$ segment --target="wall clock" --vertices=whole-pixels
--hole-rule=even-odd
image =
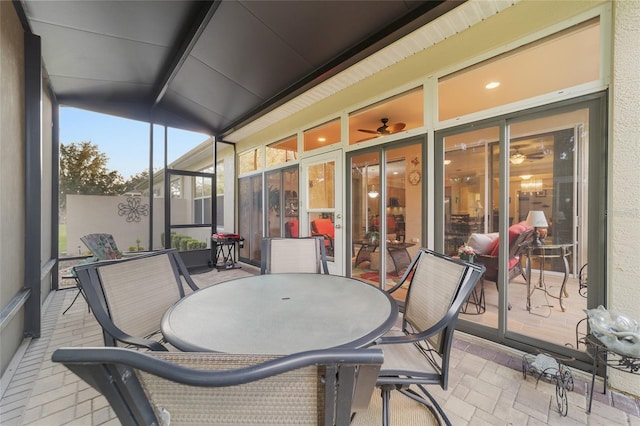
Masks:
[[[412,185],[417,185],[421,180],[421,175],[419,171],[415,170],[413,170],[409,175],[408,177],[409,181]]]

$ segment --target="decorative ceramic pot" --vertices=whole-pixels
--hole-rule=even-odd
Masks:
[[[460,259],[465,261],[472,262],[474,261],[474,255],[465,254],[461,254],[460,257]]]

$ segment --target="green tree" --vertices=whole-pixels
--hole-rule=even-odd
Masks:
[[[142,171],[131,176],[125,183],[124,192],[131,192],[140,191],[139,186],[148,187],[149,177],[149,173],[147,169]]]
[[[109,171],[106,166],[109,158],[99,150],[98,146],[93,144],[89,140],[78,143],[60,144],[60,204],[63,209],[66,205],[66,195],[70,194],[89,195],[117,195],[123,193],[125,189],[125,182],[122,176],[116,171]]]

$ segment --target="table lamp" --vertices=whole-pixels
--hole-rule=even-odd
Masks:
[[[534,227],[534,239],[532,244],[537,246],[541,245],[539,228],[544,228],[548,227],[548,224],[545,215],[543,211],[529,211],[528,215],[526,219],[526,225]]]

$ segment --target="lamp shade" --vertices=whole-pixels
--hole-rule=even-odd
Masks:
[[[534,227],[548,227],[548,224],[545,215],[543,211],[529,211],[528,215],[526,219],[526,225]]]

